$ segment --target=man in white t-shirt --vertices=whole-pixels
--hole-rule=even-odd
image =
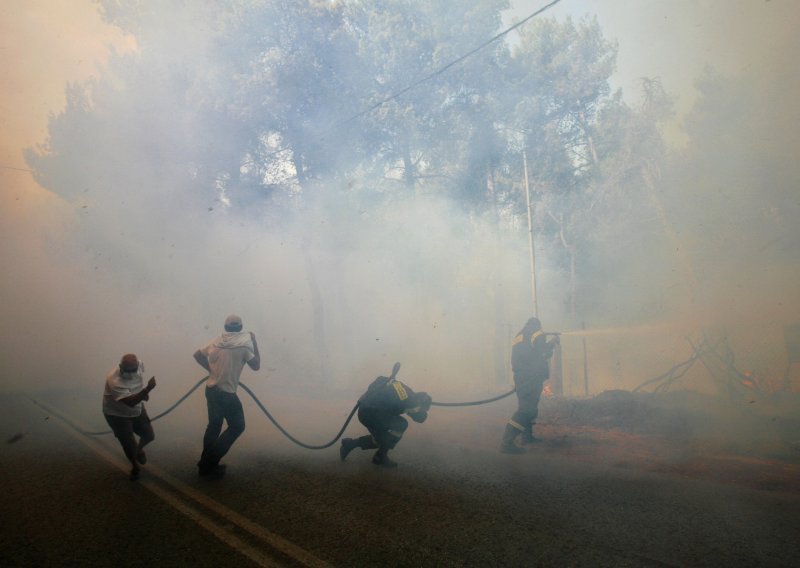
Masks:
[[[140,464],[146,463],[146,456],[143,449],[146,445],[154,440],[154,431],[142,401],[149,400],[149,392],[156,387],[155,377],[151,377],[145,387],[143,380],[144,366],[135,354],[126,354],[121,359],[119,365],[109,372],[106,378],[103,399],[103,415],[121,445],[126,456],[132,465],[130,480],[138,480],[140,472]],[[135,439],[134,434],[139,435],[139,443]]]
[[[208,423],[203,440],[203,451],[198,466],[199,475],[203,477],[219,478],[224,475],[225,467],[219,463],[235,441],[245,430],[245,420],[242,405],[236,393],[241,373],[245,364],[255,371],[260,369],[260,356],[255,336],[252,332],[244,332],[241,318],[236,315],[231,315],[226,318],[224,325],[225,332],[194,353],[194,359],[210,373],[205,390],[208,413]],[[223,421],[227,422],[227,428],[222,432]]]

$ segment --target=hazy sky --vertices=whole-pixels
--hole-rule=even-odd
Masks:
[[[134,44],[115,28],[104,24],[97,13],[97,6],[89,0],[71,0],[67,2],[48,0],[6,0],[0,4],[0,71],[2,79],[2,102],[0,106],[1,134],[0,143],[0,165],[26,168],[21,153],[21,148],[45,140],[48,115],[62,110],[64,102],[64,87],[67,82],[83,80],[97,73],[112,46],[123,50]],[[3,186],[7,187],[8,180],[4,178]]]
[[[607,39],[618,42],[619,52],[614,86],[622,88],[629,102],[636,102],[641,77],[659,77],[667,91],[675,97],[679,120],[697,98],[693,82],[707,64],[724,74],[735,74],[751,66],[767,64],[772,57],[782,57],[789,34],[795,34],[800,24],[800,2],[792,0],[562,0],[546,13],[551,16],[569,15],[576,20],[588,15],[596,15]],[[512,0],[513,14],[523,18],[546,3],[539,0]]]

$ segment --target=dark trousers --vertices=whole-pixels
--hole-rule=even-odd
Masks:
[[[402,437],[408,426],[408,421],[402,416],[379,409],[367,408],[359,408],[358,415],[359,420],[369,431],[377,446],[384,450],[393,449]]]
[[[537,381],[532,383],[520,384],[517,389],[518,407],[517,411],[512,415],[510,424],[519,430],[528,434],[532,433],[532,428],[538,415],[538,407],[543,389],[543,381]]]
[[[104,416],[113,433],[120,443],[126,456],[135,467],[138,450],[154,440],[154,432],[149,418],[145,409],[143,407],[141,414],[136,417],[123,417],[105,414]],[[134,434],[138,435],[140,439],[138,444],[134,438]]]
[[[201,467],[216,465],[227,453],[235,441],[245,431],[245,420],[242,405],[236,393],[228,393],[220,390],[215,387],[207,387],[205,391],[208,413],[208,423],[203,440],[203,451],[200,462]],[[223,421],[227,421],[227,428],[222,432]]]

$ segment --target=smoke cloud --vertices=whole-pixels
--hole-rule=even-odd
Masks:
[[[64,85],[96,73],[111,51],[136,50],[136,40],[101,22],[90,4],[68,14],[48,13],[54,7],[44,1],[3,8],[11,35],[4,33],[6,92],[3,144],[1,253],[6,272],[1,285],[3,338],[0,354],[3,388],[96,387],[123,352],[136,352],[160,379],[165,397],[180,394],[202,374],[190,354],[220,332],[227,313],[238,313],[259,338],[264,360],[262,375],[278,387],[300,389],[328,377],[331,384],[356,391],[399,360],[411,385],[446,400],[508,387],[497,383],[491,345],[497,338],[506,344],[530,315],[530,272],[525,227],[499,233],[491,219],[466,214],[454,204],[426,194],[405,201],[387,199],[366,210],[358,207],[357,188],[333,180],[322,183],[319,197],[294,214],[275,214],[269,201],[241,202],[217,186],[199,194],[181,186],[182,172],[162,172],[156,180],[134,171],[102,192],[82,191],[78,183],[69,199],[59,198],[32,183],[20,150],[44,142],[46,116],[63,108]],[[665,125],[676,154],[663,170],[657,188],[630,206],[625,222],[596,237],[591,256],[598,273],[582,275],[599,283],[581,315],[591,333],[563,336],[567,391],[582,395],[583,337],[587,342],[592,393],[611,388],[632,388],[692,354],[687,339],[703,331],[728,336],[743,367],[777,378],[785,367],[781,328],[800,319],[795,283],[800,272],[797,224],[799,173],[790,152],[797,147],[797,107],[790,95],[800,87],[790,54],[797,53],[798,8],[786,3],[744,3],[736,11],[727,3],[609,3],[593,8],[608,38],[620,44],[617,80],[632,101],[637,101],[639,76],[658,76],[678,107],[676,122]],[[550,243],[542,242],[537,251],[540,316],[547,329],[579,332],[566,298],[570,280]],[[155,124],[129,126],[151,129],[155,148],[128,148],[144,158],[151,152],[170,152],[170,141],[196,135],[189,120],[184,131],[163,131]],[[312,294],[317,290],[330,310],[324,314],[328,352],[321,357],[314,339]],[[700,366],[683,380],[692,388],[715,390]],[[496,330],[494,294],[502,295],[506,329]],[[164,97],[160,112],[180,116],[179,104]],[[554,17],[581,16],[566,2],[555,9]],[[135,140],[131,132],[118,131],[116,141]],[[514,12],[529,13],[524,2],[516,2]],[[706,62],[715,70],[704,76]]]

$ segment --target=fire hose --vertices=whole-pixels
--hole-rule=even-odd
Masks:
[[[318,450],[330,447],[340,439],[359,407],[358,401],[353,407],[344,423],[336,435],[330,442],[319,445],[313,445],[302,442],[293,436],[278,422],[250,388],[240,381],[239,386],[251,397],[262,412],[282,434],[295,444],[307,449]],[[465,402],[440,402],[432,401],[430,406],[451,407],[460,407],[473,406],[491,403],[509,396],[515,392],[515,387],[508,392],[488,399]],[[170,407],[151,419],[151,422],[159,419],[170,413],[182,403],[210,377],[207,376],[201,379]],[[86,431],[76,427],[80,433],[89,436],[98,436],[112,433],[112,430],[98,431]],[[390,378],[394,378],[399,370],[401,363],[395,363]]]

